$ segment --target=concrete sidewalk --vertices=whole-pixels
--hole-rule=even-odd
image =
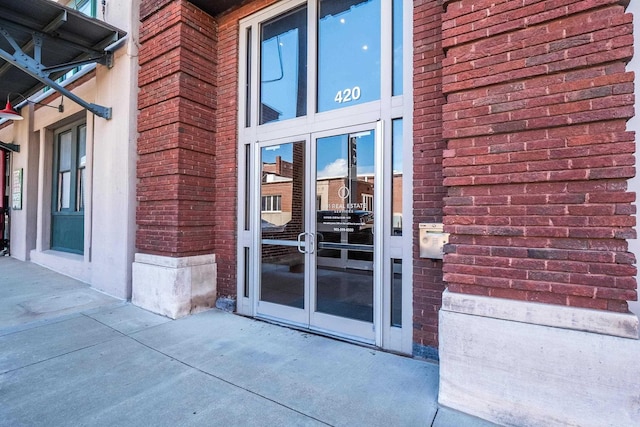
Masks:
[[[170,320],[94,291],[84,284],[29,263],[23,263],[7,257],[0,257],[0,426],[151,426],[249,425],[280,426],[298,425],[401,426],[489,426],[493,424],[437,405],[438,365],[375,350],[258,321],[216,310],[209,311],[178,320]]]

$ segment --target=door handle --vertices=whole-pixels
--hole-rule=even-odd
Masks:
[[[305,253],[305,249],[302,245],[302,239],[301,241],[302,236],[306,235],[307,233],[305,232],[303,232],[299,234],[297,238],[298,244],[297,248],[299,252],[304,254]]]

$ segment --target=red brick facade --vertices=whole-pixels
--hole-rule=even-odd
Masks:
[[[452,244],[445,259],[445,279],[451,291],[538,302],[626,312],[628,300],[636,300],[635,259],[625,239],[634,238],[634,194],[627,192],[627,180],[634,175],[634,135],[626,130],[626,120],[633,115],[633,74],[625,72],[625,64],[633,55],[632,20],[622,1],[579,1],[575,0],[533,1],[462,1],[445,1],[446,12],[443,18],[443,46],[447,52],[443,64],[443,89],[448,101],[443,108],[443,132],[448,144],[443,165],[448,196],[445,200],[445,223]]]
[[[185,1],[142,1],[141,10],[139,91],[138,100],[138,155],[137,176],[139,180],[137,191],[138,200],[136,246],[140,252],[170,256],[182,256],[214,253],[214,226],[217,208],[215,190],[217,183],[215,176],[218,166],[215,161],[215,141],[216,65],[214,53],[218,50],[214,19]]]
[[[443,185],[442,166],[443,151],[446,146],[442,136],[442,107],[445,100],[442,93],[442,62],[443,58],[441,21],[443,9],[441,0],[434,1],[423,0],[414,2],[414,67],[413,71],[414,101],[413,146],[414,166],[414,216],[413,233],[417,236],[419,223],[424,222],[432,223],[443,222],[443,201],[446,191]],[[414,272],[413,282],[414,306],[414,343],[420,346],[437,347],[438,314],[445,285],[442,280],[442,261],[419,258],[419,249],[416,243],[413,254]]]
[[[633,115],[633,75],[624,69],[633,52],[631,16],[625,13],[625,1],[608,0],[502,0],[415,0],[414,5],[413,235],[417,236],[420,222],[443,222],[451,236],[444,262],[419,258],[415,239],[413,262],[413,340],[418,347],[438,347],[438,314],[445,285],[453,292],[626,312],[626,301],[636,299],[635,257],[627,251],[626,239],[634,238],[634,194],[627,192],[627,180],[634,175],[634,135],[626,131],[626,120]],[[236,295],[236,265],[238,114],[238,21],[277,0],[246,1],[244,6],[212,18],[184,0],[143,0],[141,7],[140,91],[139,101],[137,251],[175,257],[211,253],[216,254],[218,295]]]

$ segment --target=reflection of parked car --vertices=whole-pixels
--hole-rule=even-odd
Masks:
[[[285,225],[279,226],[267,221],[263,219],[261,221],[261,228],[263,232],[281,232],[285,230]]]

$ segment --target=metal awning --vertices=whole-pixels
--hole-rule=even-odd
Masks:
[[[117,42],[123,39],[127,33],[102,21],[91,18],[79,12],[49,0],[0,0],[0,101],[3,107],[8,95],[13,105],[17,104],[43,88],[49,86],[99,116],[107,119],[111,118],[111,108],[88,103],[58,84],[55,80],[74,68],[84,64],[97,63],[111,67],[113,58],[113,51],[122,44]]]

